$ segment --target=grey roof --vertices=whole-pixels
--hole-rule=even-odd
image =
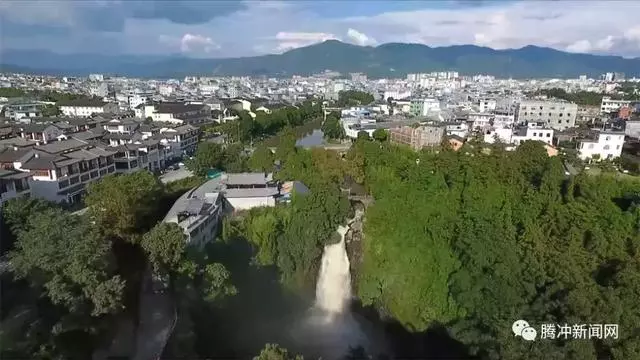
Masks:
[[[90,160],[95,159],[99,157],[99,155],[87,150],[82,149],[80,150],[74,151],[67,153],[64,154],[65,157],[68,157],[73,159]]]
[[[272,174],[258,173],[231,173],[226,175],[224,182],[228,185],[263,185],[268,182],[272,181]]]
[[[56,168],[55,159],[56,161],[56,156],[47,154],[38,153],[37,157],[35,156],[28,160],[22,166],[23,169],[32,170],[51,170]]]
[[[33,150],[29,148],[25,149],[23,148],[17,150],[9,149],[3,150],[5,151],[0,150],[0,162],[12,162],[17,161],[21,159]]]
[[[48,123],[39,123],[35,124],[30,124],[18,125],[15,127],[16,131],[22,132],[25,133],[39,133],[44,131],[48,128],[55,125]]]
[[[0,169],[0,178],[7,179],[20,179],[24,178],[29,177],[32,175],[30,172],[19,171],[15,170],[8,170]]]
[[[60,153],[87,145],[87,142],[71,138],[67,140],[59,141],[52,142],[45,145],[38,146],[38,149],[47,153],[54,154]]]
[[[96,129],[92,129],[84,131],[74,133],[67,135],[74,139],[83,141],[87,140],[100,138],[104,136],[107,132],[106,130],[95,128]]]
[[[179,197],[166,215],[163,221],[166,222],[173,222],[178,223],[184,228],[187,228],[205,218],[205,215],[200,215],[202,210],[211,208],[211,206],[221,206],[217,204],[219,197],[219,193],[222,186],[219,178],[208,181],[200,186],[185,193]],[[199,206],[198,212],[179,223],[178,221],[178,214],[188,211],[195,211]]]
[[[9,138],[0,140],[0,148],[7,147],[14,147],[12,146],[21,147],[29,147],[34,146],[38,143],[36,141],[32,141],[25,139],[21,137],[12,137],[14,138]]]
[[[272,197],[278,195],[279,191],[277,187],[268,187],[266,188],[259,188],[237,189],[225,189],[223,192],[226,198],[239,198],[262,197]]]

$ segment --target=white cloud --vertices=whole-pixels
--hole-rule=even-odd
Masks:
[[[202,51],[206,53],[216,50],[221,47],[213,41],[210,37],[206,37],[201,35],[187,33],[181,38],[180,43],[180,50],[186,53],[194,51]]]
[[[374,39],[369,37],[365,34],[354,29],[350,28],[349,28],[347,32],[347,37],[352,40],[355,44],[362,46],[373,45],[377,44],[377,41]]]
[[[341,40],[333,34],[321,32],[279,32],[274,36],[278,43],[275,49],[277,51],[284,51],[310,45],[328,40]]]
[[[640,41],[634,43],[630,41],[634,36],[640,37],[640,29],[635,31],[628,29],[630,24],[637,24],[637,15],[640,10],[640,3],[631,1],[609,1],[605,2],[587,1],[580,2],[566,1],[556,1],[551,11],[546,1],[525,1],[510,3],[493,3],[491,6],[459,9],[427,9],[415,11],[389,12],[373,16],[358,16],[339,20],[346,27],[356,28],[374,36],[380,42],[422,42],[432,46],[443,46],[459,44],[476,44],[498,49],[511,48],[518,48],[528,45],[545,46],[563,50],[580,51],[590,51],[628,56],[640,56]]]
[[[444,46],[460,44],[475,44],[498,49],[522,47],[528,45],[546,46],[565,51],[586,52],[627,56],[640,56],[640,28],[637,17],[640,12],[640,1],[556,1],[551,9],[546,1],[489,2],[489,6],[458,8],[426,8],[421,10],[387,12],[371,16],[349,16],[355,12],[342,8],[339,1],[330,2],[343,17],[324,17],[313,11],[318,5],[314,2],[277,2],[245,1],[246,6],[243,10],[199,24],[177,24],[164,19],[142,19],[126,18],[122,32],[113,32],[112,47],[101,46],[104,35],[93,28],[84,31],[74,20],[81,11],[80,2],[59,0],[60,10],[54,5],[45,6],[33,1],[0,1],[0,13],[15,22],[38,25],[45,23],[63,23],[73,30],[66,34],[41,33],[36,36],[3,37],[2,47],[11,48],[40,47],[70,52],[93,51],[113,52],[113,46],[126,52],[164,54],[170,48],[176,51],[187,50],[190,55],[235,57],[277,52],[309,45],[331,39],[340,39],[339,34],[352,43],[364,45],[398,42],[422,43],[431,46]],[[166,34],[163,41],[157,34]],[[224,51],[213,51],[220,46]]]

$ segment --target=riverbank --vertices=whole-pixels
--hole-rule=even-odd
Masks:
[[[322,117],[314,120],[297,127],[293,128],[293,130],[296,136],[296,139],[302,139],[309,135],[313,134],[314,130],[320,130],[322,123]],[[266,138],[259,143],[268,147],[277,147],[284,132],[283,130],[277,134],[273,136]]]

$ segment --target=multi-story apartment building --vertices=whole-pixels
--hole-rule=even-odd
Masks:
[[[169,153],[170,151],[172,157],[180,157],[186,154],[189,155],[193,154],[197,146],[200,130],[194,126],[188,125],[183,125],[175,128],[164,128],[160,129],[160,133],[154,137],[160,140],[160,143],[170,148]]]
[[[618,111],[621,107],[626,106],[630,106],[631,102],[632,101],[621,100],[617,100],[613,99],[610,97],[603,97],[601,101],[601,105],[600,109],[601,113],[613,113]]]
[[[62,101],[58,103],[60,110],[65,116],[80,117],[88,117],[93,114],[108,113],[116,113],[119,109],[119,105],[116,103],[110,103],[99,100],[87,99],[80,99],[76,100]]]
[[[559,101],[524,100],[518,105],[517,118],[518,123],[543,123],[548,127],[557,130],[563,130],[569,128],[575,127],[575,123],[577,114],[577,104]]]
[[[625,134],[622,132],[601,131],[595,134],[592,138],[579,141],[577,147],[579,157],[584,160],[590,159],[598,161],[603,160],[611,160],[621,156],[624,143]]]
[[[56,202],[74,203],[80,200],[87,184],[115,172],[114,157],[115,152],[105,146],[72,139],[48,143],[50,144],[36,146],[28,150],[17,150],[27,152],[13,162],[14,169],[31,173],[30,186],[32,195]]]
[[[594,106],[584,105],[580,105],[577,109],[577,114],[576,123],[591,123],[600,118],[601,107],[596,105]]]
[[[176,102],[164,102],[151,105],[147,104],[141,104],[138,110],[144,118],[151,117],[153,121],[162,122],[169,122],[179,124],[200,124],[211,120],[211,111],[208,105],[200,104],[188,104]]]
[[[10,105],[5,106],[5,116],[10,119],[15,120],[19,120],[24,118],[28,118],[39,117],[42,115],[42,104],[38,103],[23,103]]]
[[[487,113],[491,112],[495,110],[497,106],[497,101],[494,99],[480,99],[478,102],[479,111],[482,113]]]
[[[389,138],[392,143],[402,144],[411,146],[413,149],[418,150],[427,147],[437,146],[441,144],[444,136],[445,130],[445,126],[427,125],[423,125],[416,128],[407,126],[391,129],[389,131]]]
[[[30,194],[29,179],[31,178],[31,174],[27,172],[23,172],[15,170],[0,169],[0,211],[4,202],[10,199],[23,196],[29,196]]]
[[[410,102],[410,106],[409,113],[414,116],[426,116],[431,113],[434,113],[440,111],[440,102],[436,99],[429,98],[425,99],[412,99]]]

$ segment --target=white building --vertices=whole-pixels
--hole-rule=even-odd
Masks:
[[[76,117],[88,117],[93,114],[106,113],[114,113],[118,111],[119,107],[117,103],[109,103],[99,100],[89,100],[82,99],[78,100],[74,100],[62,102],[59,103],[59,107],[61,111],[65,116]]]
[[[468,136],[470,130],[468,124],[465,122],[462,122],[458,123],[453,123],[447,124],[445,128],[445,132],[447,136],[455,136],[453,135],[460,137],[464,139]]]
[[[220,185],[218,179],[214,179],[207,182],[196,188],[189,191],[184,194],[176,201],[163,220],[164,222],[175,223],[181,227],[187,239],[187,244],[201,248],[207,243],[212,241],[216,238],[219,228],[220,220],[223,214],[223,200],[220,194]]]
[[[524,100],[523,100],[518,106],[517,119],[518,123],[545,123],[546,126],[556,130],[563,130],[574,127],[577,115],[577,104],[560,101]]]
[[[515,116],[514,114],[502,113],[495,113],[493,119],[493,126],[497,128],[501,128],[512,127],[515,125]]]
[[[601,113],[611,113],[616,112],[622,107],[631,105],[631,101],[621,100],[616,100],[609,97],[603,97],[601,103],[601,107],[600,109]]]
[[[621,156],[625,134],[621,132],[612,132],[604,131],[597,134],[594,139],[587,139],[579,141],[578,146],[578,156],[583,160],[591,159],[598,160],[609,160],[617,158]]]
[[[49,201],[74,203],[80,200],[87,184],[115,172],[114,157],[115,152],[104,146],[91,145],[86,142],[72,139],[50,143],[46,145],[36,146],[30,153],[27,160],[17,165],[16,170],[30,172],[32,176],[30,183],[32,196],[43,198]]]
[[[493,128],[484,132],[483,139],[485,143],[493,144],[497,141],[507,144],[511,144],[512,142],[513,130],[510,128]]]
[[[475,129],[486,129],[491,126],[491,121],[493,120],[494,116],[493,114],[483,113],[470,113],[468,118],[470,122],[473,122],[472,128]]]
[[[424,99],[412,99],[410,102],[410,107],[409,114],[416,116],[426,116],[433,113],[440,111],[440,103],[437,99],[429,98]]]
[[[226,201],[234,211],[247,210],[256,207],[262,207],[266,206],[270,207],[275,206],[277,198],[280,192],[277,184],[273,179],[272,174],[258,173],[238,173],[234,174],[230,173],[222,175],[221,181],[224,185],[224,189],[222,192]]]
[[[497,101],[494,99],[480,99],[478,103],[479,111],[482,113],[487,113],[491,112],[495,110],[497,105]]]
[[[525,126],[515,130],[511,138],[511,143],[518,145],[525,141],[541,141],[552,146],[554,130],[545,126],[547,125],[543,123],[529,123]]]

